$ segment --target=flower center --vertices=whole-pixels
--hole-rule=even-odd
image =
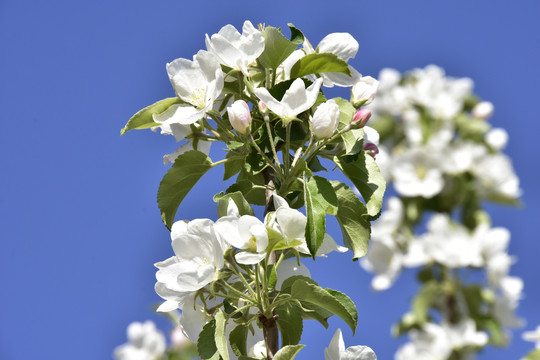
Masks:
[[[193,91],[186,101],[198,109],[202,109],[206,107],[206,89],[201,88],[197,88],[193,90]]]

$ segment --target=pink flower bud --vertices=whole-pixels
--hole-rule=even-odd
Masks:
[[[267,107],[262,100],[259,100],[258,105],[260,110],[262,114],[264,114],[268,113],[268,109]]]
[[[353,117],[352,125],[356,127],[360,128],[364,127],[367,123],[371,116],[371,110],[370,110],[366,108],[362,108],[355,113]]]
[[[249,107],[247,103],[243,100],[236,100],[231,106],[227,108],[227,112],[229,117],[229,120],[232,126],[237,132],[245,135],[250,127],[251,121],[251,115]]]
[[[371,156],[372,156],[374,159],[379,152],[378,146],[373,143],[366,143],[364,147],[364,151],[365,151]]]

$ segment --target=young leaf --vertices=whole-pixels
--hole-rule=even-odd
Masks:
[[[248,215],[255,216],[254,212],[252,208],[246,200],[241,192],[237,191],[231,193],[223,194],[223,192],[219,193],[214,196],[213,200],[218,203],[217,209],[218,217],[222,217],[227,215],[227,210],[229,202],[229,199],[232,199],[238,208],[240,215]]]
[[[291,292],[292,285],[299,279],[305,282],[318,286],[317,282],[314,280],[310,278],[300,275],[294,275],[284,280],[281,287],[281,292],[290,294]]]
[[[317,285],[307,282],[302,279],[299,279],[292,284],[291,293],[292,297],[301,301],[311,303],[321,307],[333,313],[345,321],[354,334],[356,329],[358,318],[356,308],[350,299],[344,300],[345,295],[340,293],[336,298],[333,294]],[[352,303],[354,311],[350,308]]]
[[[293,302],[287,302],[275,308],[275,313],[280,316],[278,317],[277,324],[281,333],[281,342],[282,346],[289,345],[297,345],[300,341],[303,329],[303,322],[300,310]]]
[[[325,233],[325,222],[326,214],[336,215],[338,202],[335,192],[331,184],[324,178],[318,176],[314,176],[304,182],[304,191],[307,220],[306,227],[305,236],[308,248],[314,258],[323,241]]]
[[[174,221],[175,215],[180,204],[188,193],[202,176],[212,167],[212,162],[210,158],[202,152],[196,151],[189,151],[178,156],[173,165],[165,175],[162,180],[158,189],[157,200],[161,213],[162,219],[165,225],[170,229]]]
[[[245,179],[240,179],[244,171],[242,171],[237,179],[236,183],[227,188],[226,193],[230,193],[238,191],[242,193],[247,201],[251,204],[263,206],[265,205],[265,192],[264,188],[258,188],[254,187],[255,184],[251,180]]]
[[[282,34],[280,30],[274,27],[267,27],[261,32],[265,40],[265,49],[258,59],[260,63],[266,68],[276,69],[297,47],[299,45],[290,41]]]
[[[354,114],[356,110],[352,104],[348,101],[340,97],[338,97],[331,99],[340,107],[340,118],[338,126],[339,131],[346,126],[350,124],[353,119]]]
[[[290,74],[291,78],[295,78],[302,77],[307,75],[331,72],[343,73],[350,76],[351,74],[347,63],[334,54],[330,53],[313,53],[305,56],[298,60],[293,66]]]
[[[220,358],[220,356],[216,346],[215,337],[216,326],[216,322],[213,318],[213,320],[206,324],[200,334],[197,344],[197,349],[200,357],[204,360],[209,360],[207,359],[216,360]]]
[[[225,329],[227,321],[224,314],[222,308],[218,308],[214,316],[216,326],[215,329],[215,341],[216,347],[223,360],[229,360],[229,353],[227,344],[227,340],[225,334]]]
[[[247,353],[247,341],[248,327],[244,325],[239,325],[232,330],[229,336],[229,341],[231,345],[232,350],[237,356],[246,355]]]
[[[288,345],[283,347],[277,352],[273,358],[275,360],[293,360],[297,354],[305,345]]]
[[[275,288],[277,281],[277,273],[275,264],[272,264],[267,266],[267,283],[269,291],[273,291]]]
[[[538,350],[534,350],[527,354],[522,360],[540,360],[540,349],[536,349]]]
[[[352,157],[342,155],[334,157],[334,161],[342,171],[352,182],[356,187],[362,196],[365,202],[367,210],[368,220],[372,220],[379,215],[382,207],[383,197],[386,187],[386,183],[374,159],[363,151]]]
[[[161,100],[149,106],[144,108],[133,115],[123,129],[121,129],[120,134],[123,135],[128,131],[135,129],[144,129],[160,125],[159,123],[155,123],[152,116],[154,114],[159,114],[167,110],[171,105],[175,104],[180,103],[180,99],[177,97],[172,97]]]
[[[363,257],[367,252],[370,235],[370,223],[366,219],[367,210],[364,205],[356,196],[350,188],[344,184],[337,181],[331,181],[338,199],[338,209],[336,217],[342,231],[345,245],[354,252],[353,260]]]
[[[435,281],[431,281],[426,283],[422,289],[417,295],[414,299],[412,303],[412,310],[417,322],[421,325],[428,321],[429,310],[435,301],[440,297],[441,293],[439,284]]]

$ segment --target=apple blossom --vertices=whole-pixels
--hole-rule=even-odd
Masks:
[[[166,348],[166,343],[164,334],[155,328],[155,324],[151,321],[145,321],[144,323],[134,322],[128,326],[127,331],[128,343],[118,346],[114,351],[114,358],[117,360],[154,360],[164,355]]]
[[[370,76],[366,76],[356,80],[351,89],[352,93],[351,101],[356,108],[358,108],[363,105],[367,105],[371,103],[375,97],[377,92],[378,84],[377,80]]]
[[[223,74],[220,66],[216,59],[211,53],[201,50],[193,57],[193,61],[181,58],[175,60],[167,65],[167,72],[176,94],[184,103],[174,104],[162,113],[153,115],[154,121],[161,124],[168,125],[175,123],[178,124],[192,124],[206,116],[206,112],[212,109],[214,102],[220,95],[224,85]]]
[[[233,128],[239,133],[245,135],[249,130],[251,122],[251,113],[248,104],[243,100],[237,100],[229,107],[227,109],[229,120]]]
[[[497,150],[503,150],[506,146],[508,142],[508,134],[505,129],[499,128],[491,128],[485,135],[485,141],[493,148]]]
[[[311,119],[312,129],[314,136],[320,139],[328,138],[335,132],[339,123],[340,115],[340,109],[336,102],[332,100],[328,100],[328,101],[319,105]]]
[[[256,60],[261,55],[264,50],[265,42],[261,32],[256,29],[250,21],[244,21],[241,35],[235,27],[229,24],[221,28],[219,32],[210,36],[206,35],[206,43],[207,49],[217,57],[220,63],[234,69],[242,71],[243,75],[249,76],[248,66]]]
[[[354,114],[352,123],[355,127],[360,128],[364,127],[367,123],[369,120],[371,116],[371,110],[367,108],[364,108],[360,109]]]
[[[341,331],[341,329],[337,329],[327,349],[326,347],[324,351],[325,360],[376,360],[377,356],[372,349],[366,346],[353,346],[346,349]]]
[[[291,85],[284,95],[281,101],[276,100],[269,92],[266,88],[259,87],[254,90],[255,94],[259,97],[270,110],[283,119],[286,124],[296,118],[297,115],[307,110],[313,106],[318,96],[322,81],[322,79],[318,79],[306,89],[303,79],[297,78]]]
[[[220,242],[215,233],[212,220],[207,219],[196,219],[190,222],[184,221],[178,221],[174,223],[171,229],[172,247],[176,255],[156,265],[159,269],[155,278],[169,290],[181,293],[198,290],[216,279],[217,273],[223,266],[223,250]]]
[[[523,340],[528,341],[535,342],[535,345],[536,349],[540,349],[540,326],[537,326],[536,330],[532,331],[524,332],[522,336]]]

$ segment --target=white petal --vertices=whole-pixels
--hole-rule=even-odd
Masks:
[[[359,47],[358,43],[351,34],[347,33],[331,33],[321,40],[318,46],[319,53],[332,53],[336,55],[341,59],[345,61],[355,57],[358,51]]]
[[[153,120],[157,123],[168,125],[175,124],[182,124],[187,125],[192,124],[204,117],[205,117],[205,110],[199,110],[192,106],[187,104],[172,104],[165,112],[158,114],[153,114]]]
[[[253,265],[258,263],[264,259],[266,255],[266,253],[254,253],[246,251],[245,251],[238,253],[235,257],[236,261],[240,264],[249,265]]]
[[[258,98],[263,101],[264,104],[273,112],[278,115],[283,117],[287,114],[286,107],[282,103],[278,101],[270,94],[266,88],[261,87],[254,89],[254,91]]]

